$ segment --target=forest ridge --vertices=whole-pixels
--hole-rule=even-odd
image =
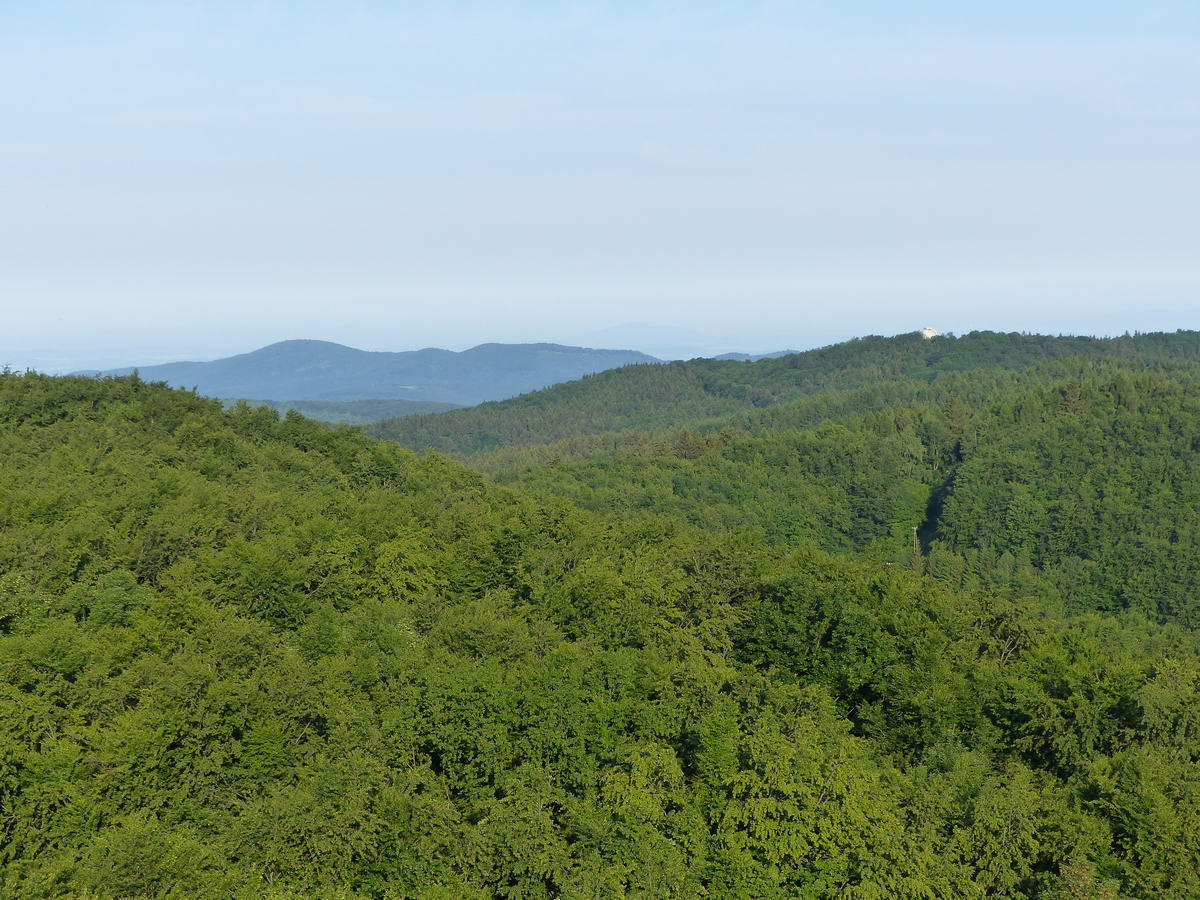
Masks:
[[[1187,331],[1130,335],[1113,338],[1071,337],[979,331],[960,336],[942,335],[926,340],[919,331],[892,337],[869,336],[814,350],[746,362],[702,358],[650,367],[621,367],[499,402],[491,402],[444,416],[413,416],[403,421],[377,423],[371,431],[419,450],[429,448],[459,454],[615,432],[656,429],[759,409],[800,397],[892,381],[929,382],[944,374],[983,369],[1013,370],[1068,357],[1100,357],[1150,362],[1169,360],[1200,361],[1200,333]]]
[[[1200,334],[1180,331],[1103,340],[978,333],[960,338],[871,338],[760,362],[697,361],[616,369],[514,400],[379,426],[427,453],[298,414],[218,401],[141,379],[0,374],[0,894],[7,897],[528,898],[1184,898],[1200,896],[1200,458]]]

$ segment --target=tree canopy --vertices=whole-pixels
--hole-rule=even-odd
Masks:
[[[552,421],[541,444],[477,458],[481,470],[290,413],[221,402],[139,380],[0,374],[0,894],[6,897],[647,898],[1174,898],[1200,896],[1200,657],[1195,456],[1200,451],[1195,338],[1184,334],[1007,355],[1021,341],[1004,336],[948,345],[934,374],[887,366],[828,376],[826,387],[652,426],[614,441],[564,447]]]

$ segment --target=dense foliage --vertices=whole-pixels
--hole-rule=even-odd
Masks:
[[[543,496],[557,495],[585,508],[626,516],[650,509],[685,519],[712,531],[753,525],[772,544],[810,544],[903,566],[912,561],[914,536],[925,568],[958,586],[1037,596],[1087,610],[1140,609],[1152,617],[1200,625],[1200,365],[1178,364],[1160,370],[1123,362],[1085,360],[1044,366],[1018,374],[979,373],[940,379],[921,389],[899,383],[787,404],[704,431],[685,429],[625,442],[616,449],[593,448],[580,460],[521,447],[487,457],[501,481]]]
[[[986,366],[946,361],[936,374],[893,368],[829,375],[826,387],[695,423],[571,451],[510,450],[492,466],[500,482],[448,460],[264,408],[234,407],[139,380],[0,375],[0,896],[10,897],[647,898],[1186,898],[1200,895],[1200,638],[1196,631],[1196,455],[1200,450],[1199,370],[1187,362],[1195,337],[1146,337],[1083,358],[1045,350]]]
[[[541,391],[440,416],[413,416],[372,426],[371,432],[418,450],[429,448],[456,454],[476,453],[514,445],[535,444],[608,432],[660,429],[840,389],[860,388],[899,378],[927,381],[946,373],[992,368],[1020,369],[1044,362],[1076,357],[1101,357],[1153,362],[1168,360],[1200,361],[1200,334],[1182,331],[1172,334],[1144,334],[1107,339],[973,332],[962,337],[942,336],[926,341],[918,332],[891,338],[868,337],[807,352],[749,362],[700,359],[657,366],[625,366]]]

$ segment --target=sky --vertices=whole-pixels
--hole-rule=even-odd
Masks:
[[[657,351],[802,349],[858,335],[935,328],[1098,334],[1200,327],[1200,5],[1194,2],[716,2],[502,3],[0,1],[0,364],[52,371],[226,356],[287,338],[321,338],[368,349],[463,348],[485,341],[556,341]]]

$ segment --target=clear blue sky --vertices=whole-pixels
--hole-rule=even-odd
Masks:
[[[322,338],[374,349],[470,345],[481,341],[637,339],[624,323],[690,330],[696,341],[761,350],[920,327],[1098,333],[1200,326],[1200,3],[614,3],[0,2],[0,361],[49,369],[218,356],[290,337]]]

